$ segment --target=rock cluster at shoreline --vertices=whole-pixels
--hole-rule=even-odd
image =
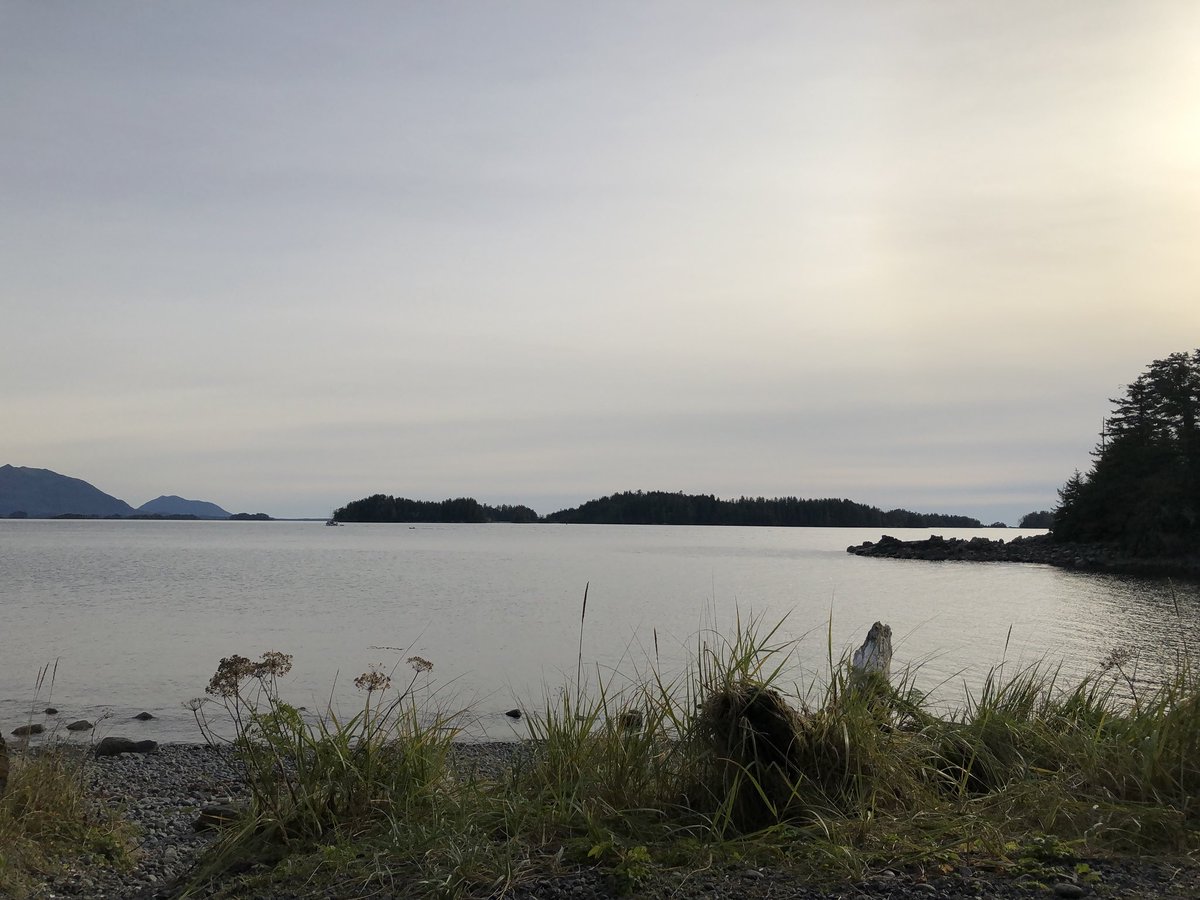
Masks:
[[[1200,578],[1200,560],[1193,558],[1171,559],[1142,559],[1129,557],[1103,545],[1054,542],[1050,535],[1019,536],[1009,541],[975,537],[969,539],[947,538],[935,535],[923,540],[904,541],[890,535],[884,535],[877,541],[847,547],[847,552],[858,556],[882,558],[934,561],[1003,562],[1033,563],[1086,571],[1151,576],[1173,576],[1194,579]]]

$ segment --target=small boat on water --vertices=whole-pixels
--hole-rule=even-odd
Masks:
[[[335,526],[339,527],[343,525],[343,524],[330,517],[325,523],[326,526]]]

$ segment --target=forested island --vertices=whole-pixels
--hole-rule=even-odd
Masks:
[[[736,500],[722,500],[714,496],[639,490],[617,493],[542,517],[526,505],[489,506],[471,498],[423,501],[378,494],[348,503],[334,512],[333,519],[340,522],[411,523],[485,523],[490,522],[596,524],[855,527],[919,527],[982,528],[978,519],[955,515],[917,513],[901,509],[887,511],[845,499],[755,498],[742,497]]]
[[[553,513],[544,518],[548,522],[602,524],[705,525],[811,527],[925,527],[982,528],[980,520],[963,516],[919,513],[898,509],[887,511],[845,499],[821,499],[742,497],[736,500],[723,500],[711,495],[692,495],[680,493],[632,491],[620,493],[587,502],[578,507]]]
[[[499,522],[526,523],[540,521],[539,515],[529,507],[504,505],[494,506],[483,504],[472,498],[459,498],[440,501],[423,501],[381,494],[376,494],[349,503],[333,512],[332,520],[339,522],[405,523],[476,523]]]

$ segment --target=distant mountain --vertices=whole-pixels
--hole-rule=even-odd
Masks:
[[[105,493],[83,480],[62,475],[50,470],[6,465],[0,467],[0,516],[7,517],[15,513],[24,513],[31,518],[43,518],[69,514],[88,516],[126,516],[134,514],[133,508],[123,501]]]
[[[210,519],[228,519],[231,514],[215,504],[208,501],[190,500],[174,495],[163,495],[140,506],[136,509],[136,514],[172,516],[187,515]]]

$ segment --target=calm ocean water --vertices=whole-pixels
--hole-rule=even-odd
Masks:
[[[294,654],[294,670],[282,685],[288,700],[315,710],[333,700],[344,711],[359,703],[351,681],[374,663],[389,668],[416,654],[431,660],[438,699],[472,707],[471,734],[501,738],[523,736],[502,714],[514,706],[533,708],[576,676],[584,586],[590,584],[582,650],[587,671],[619,682],[654,663],[667,673],[678,672],[691,658],[704,628],[729,634],[736,617],[757,616],[798,642],[796,678],[803,682],[826,671],[830,638],[835,656],[857,645],[877,618],[893,626],[897,665],[918,666],[917,684],[951,700],[993,664],[1019,665],[1045,658],[1075,673],[1094,668],[1115,647],[1136,652],[1143,673],[1152,673],[1185,643],[1200,638],[1200,593],[1195,586],[1075,573],[1034,565],[945,563],[864,559],[844,553],[846,545],[879,538],[879,530],[543,525],[354,525],[329,529],[320,523],[59,521],[0,521],[0,726],[6,734],[50,703],[61,710],[60,720],[105,718],[99,732],[185,742],[200,739],[185,701],[200,695],[222,656],[278,650]],[[44,667],[56,667],[53,688],[35,685]],[[891,531],[904,539],[926,537],[931,531]],[[158,717],[149,723],[129,720],[143,709]],[[949,537],[981,533],[935,530]],[[1011,538],[1023,532],[981,532]]]

